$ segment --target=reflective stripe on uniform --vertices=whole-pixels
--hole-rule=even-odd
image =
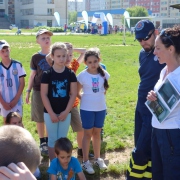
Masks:
[[[148,163],[142,166],[140,165],[136,165],[134,162],[132,155],[131,156],[130,161],[131,161],[130,165],[127,170],[128,170],[129,174],[129,176],[137,178],[143,178],[143,177],[151,179],[152,178],[152,174],[149,170],[148,172],[149,167],[151,170],[151,161],[148,161]],[[130,167],[131,166],[133,167]]]

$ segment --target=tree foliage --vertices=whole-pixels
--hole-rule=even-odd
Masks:
[[[73,12],[69,12],[68,15],[68,20],[69,24],[77,21],[77,12],[75,11]]]
[[[129,13],[130,17],[147,17],[148,16],[148,12],[146,8],[139,6],[134,6],[126,9]],[[136,25],[136,23],[141,19],[130,19],[131,28],[132,27]]]

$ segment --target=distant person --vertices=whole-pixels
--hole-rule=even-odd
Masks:
[[[0,87],[0,113],[3,118],[5,124],[6,117],[8,113],[12,111],[17,112],[22,116],[23,111],[22,106],[22,93],[25,85],[25,81],[24,78],[26,75],[26,73],[21,63],[17,61],[12,59],[10,56],[10,45],[4,40],[0,40],[0,56],[1,60],[0,67],[0,77],[1,75],[0,82],[1,86]]]
[[[73,157],[72,154],[73,147],[72,144],[68,138],[61,138],[57,140],[56,140],[54,149],[55,149],[56,158],[51,161],[50,166],[47,171],[50,175],[50,180],[59,179],[75,180],[76,178],[76,173],[77,175],[79,180],[86,180],[85,176],[83,172],[80,164],[77,158]]]
[[[18,28],[17,33],[16,31],[15,35],[21,35],[21,29]]]
[[[68,31],[67,30],[67,24],[65,22],[64,27],[64,32]]]
[[[180,145],[179,141],[180,133],[180,103],[175,107],[168,116],[161,124],[153,114],[152,120],[152,124],[153,128],[152,133],[152,180],[178,180],[180,176],[180,165],[179,167],[180,159]],[[179,79],[180,75],[180,26],[173,26],[175,27],[165,29],[161,31],[160,35],[158,35],[155,41],[155,47],[154,54],[158,57],[160,65],[166,63],[166,66],[162,70],[159,79],[156,84],[154,88],[147,94],[147,99],[151,101],[157,101],[157,96],[156,92],[168,78],[176,89],[180,92],[180,83]]]
[[[31,172],[34,173],[40,163],[40,152],[35,140],[29,132],[23,128],[18,126],[10,125],[6,125],[1,127],[0,128],[0,166],[8,166],[8,168],[13,167],[13,166],[15,167],[10,170],[16,171],[17,170],[14,165],[13,164],[9,165],[12,161],[15,165],[16,164],[20,162],[24,162],[24,163]],[[23,169],[26,167],[21,164],[21,165],[18,166]],[[4,170],[1,167],[0,170]]]
[[[152,180],[151,163],[151,136],[152,128],[151,123],[152,115],[148,108],[145,105],[147,93],[152,89],[159,78],[160,72],[165,65],[159,63],[158,58],[154,55],[155,39],[156,37],[154,24],[148,20],[141,20],[136,24],[135,29],[135,37],[142,47],[139,56],[139,66],[140,64],[139,71],[140,81],[138,91],[138,99],[135,112],[135,121],[134,140],[135,146],[132,152],[128,169],[127,174],[127,180],[137,180],[135,179]]]
[[[158,29],[158,34],[160,34],[162,29],[162,26],[159,26]]]
[[[46,55],[49,54],[50,50],[51,41],[51,37],[53,34],[52,32],[46,29],[41,29],[37,32],[36,37],[36,41],[40,46],[41,49],[36,53],[32,56],[30,64],[31,71],[29,79],[28,86],[26,92],[26,103],[29,104],[30,102],[30,95],[32,88],[33,90],[31,98],[31,119],[36,122],[37,130],[40,141],[40,146],[41,154],[44,156],[48,156],[48,146],[47,148],[48,139],[45,128],[43,113],[44,109],[42,101],[40,94],[40,85],[43,72],[47,70],[51,67],[50,66],[46,60]]]
[[[78,96],[80,100],[80,111],[82,123],[84,129],[83,144],[82,142],[83,158],[82,167],[84,171],[85,171],[89,174],[94,174],[95,172],[89,160],[89,151],[91,136],[93,139],[93,147],[95,159],[94,164],[102,170],[108,169],[103,159],[100,158],[100,154],[101,140],[100,133],[104,123],[106,112],[105,93],[109,86],[108,83],[109,76],[110,76],[108,72],[102,69],[103,68],[99,65],[100,59],[99,54],[94,50],[87,50],[85,54],[84,61],[88,68],[84,70],[77,76],[78,82]]]
[[[49,157],[51,161],[55,156],[54,149],[54,145],[55,141],[61,137],[66,137],[69,129],[71,117],[71,113],[70,112],[73,106],[75,99],[77,95],[77,80],[75,75],[73,71],[69,69],[65,66],[67,59],[67,48],[65,44],[57,42],[52,45],[50,53],[53,60],[53,66],[48,70],[43,73],[41,81],[41,97],[43,102],[44,108],[44,119],[46,124],[48,135],[48,143]]]

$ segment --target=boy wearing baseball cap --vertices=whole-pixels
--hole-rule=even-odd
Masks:
[[[10,58],[10,45],[4,40],[0,40],[0,56],[1,60],[0,65],[0,114],[3,118],[5,124],[6,117],[9,112],[18,112],[22,117],[22,94],[25,84],[24,78],[26,75],[26,73],[21,63],[17,61]]]
[[[40,85],[41,81],[42,73],[50,68],[50,66],[46,60],[46,55],[49,53],[50,49],[51,41],[51,37],[53,34],[52,32],[46,29],[41,29],[37,32],[36,37],[36,41],[40,46],[40,51],[36,53],[32,56],[30,64],[31,72],[29,80],[28,87],[26,91],[26,103],[29,103],[30,93],[33,88],[33,92],[31,98],[31,119],[36,122],[38,134],[40,139],[40,146],[41,154],[47,156],[48,156],[48,150],[47,143],[48,139],[46,134],[45,133],[45,126],[43,114],[44,114],[44,108],[41,97],[40,92]]]

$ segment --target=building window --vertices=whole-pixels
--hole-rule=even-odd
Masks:
[[[3,4],[3,0],[0,0],[0,4]]]
[[[52,20],[47,20],[47,25],[48,27],[52,27]]]
[[[47,4],[54,4],[54,0],[47,0]]]
[[[31,9],[22,9],[21,11],[21,15],[33,15],[34,13],[34,9],[33,8]]]
[[[29,28],[29,20],[21,20],[21,27],[25,28]]]
[[[48,15],[53,15],[54,13],[54,9],[49,9],[48,7],[47,12]]]
[[[21,1],[23,5],[27,4],[31,4],[34,3],[34,0],[23,0]]]

